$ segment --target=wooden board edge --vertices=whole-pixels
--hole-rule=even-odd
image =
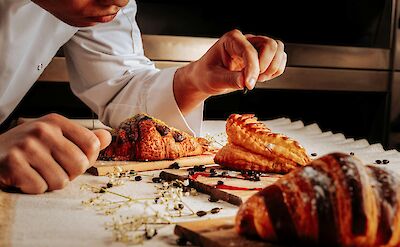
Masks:
[[[244,247],[250,246],[255,247],[279,247],[278,245],[271,243],[265,242],[259,239],[245,238],[247,237],[238,235],[234,228],[235,215],[230,217],[226,217],[203,220],[198,221],[186,222],[178,223],[175,227],[174,232],[178,237],[183,239],[195,245],[201,246],[214,247],[225,247],[229,246]]]
[[[189,167],[202,164],[206,165],[210,164],[214,164],[214,158],[215,154],[203,154],[203,155],[184,157],[174,160],[148,161],[150,163],[144,162],[130,162],[120,161],[122,162],[114,161],[96,161],[95,165],[91,167],[87,170],[88,173],[97,176],[104,176],[110,173],[110,172],[114,172],[117,167],[121,168],[123,172],[134,170],[139,172],[144,171],[148,171],[166,169],[172,164],[176,162],[180,164],[183,167]],[[109,165],[106,164],[109,163]],[[140,169],[137,168],[140,167]]]
[[[213,186],[201,183],[197,181],[192,180],[187,177],[185,177],[178,175],[170,173],[167,171],[162,171],[160,174],[160,178],[161,178],[168,181],[179,180],[184,181],[182,180],[189,179],[189,186],[194,188],[198,191],[207,194],[211,196],[222,200],[234,205],[239,206],[243,203],[242,199],[238,196],[230,194],[228,192],[221,190],[217,189]]]
[[[213,219],[199,220],[201,221],[185,222],[179,223],[175,226],[174,230],[174,234],[181,238],[186,240],[195,245],[202,246],[225,247],[219,243],[208,238],[201,234],[207,233],[207,230],[211,229],[213,225],[217,223],[218,227],[220,222],[228,221],[232,221],[232,225],[229,225],[228,228],[233,228],[234,217],[225,217],[223,218]],[[205,227],[203,230],[197,231],[192,227],[193,225]],[[224,227],[221,229],[225,229],[228,227]]]

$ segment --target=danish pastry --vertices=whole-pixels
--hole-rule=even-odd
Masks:
[[[260,122],[251,114],[246,114],[242,115],[236,114],[232,114],[227,120],[226,127],[226,131],[228,138],[228,143],[221,149],[217,153],[214,159],[216,163],[220,164],[227,167],[238,170],[253,170],[265,172],[287,173],[296,168],[306,165],[310,160],[304,148],[296,141],[284,135],[271,132],[264,124]]]

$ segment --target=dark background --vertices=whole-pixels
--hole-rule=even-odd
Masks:
[[[137,20],[143,34],[161,34],[191,36],[220,37],[226,32],[236,28],[246,33],[262,34],[282,40],[287,43],[299,43],[379,48],[390,49],[390,18],[391,12],[389,0],[348,0],[326,1],[317,0],[301,1],[288,0],[284,1],[258,1],[250,0],[237,2],[224,0],[218,1],[151,0],[138,0],[138,11]],[[347,137],[366,138],[372,143],[385,141],[382,131],[383,109],[387,99],[386,93],[372,93],[331,91],[277,90],[257,89],[244,95],[240,92],[214,97],[205,102],[205,119],[225,119],[231,113],[253,112],[262,119],[288,117],[294,120],[301,120],[308,124],[317,122],[323,130],[330,130],[344,133]],[[49,112],[57,112],[72,118],[92,118],[92,112],[69,91],[68,84],[58,83],[41,83],[35,85],[16,110],[15,115],[34,117]]]
[[[138,8],[137,21],[143,33],[148,34],[218,37],[235,28],[239,29],[244,33],[251,33],[269,36],[290,43],[382,48],[390,49],[391,0],[347,0],[325,1],[318,0],[298,1],[291,0],[237,1],[221,0],[217,1],[151,0],[137,0]],[[213,97],[205,102],[205,119],[226,119],[230,113],[239,112],[252,112],[262,119],[267,119],[281,117],[288,117],[294,120],[302,120],[307,124],[317,122],[322,129],[345,133],[348,137],[366,138],[371,142],[385,142],[382,132],[383,121],[385,114],[383,110],[387,99],[387,93],[340,92],[293,90],[277,90],[257,89],[245,96],[239,92],[228,95]]]
[[[277,38],[289,43],[300,43],[355,46],[389,48],[390,38],[391,0],[337,0],[333,1],[309,0],[256,0],[236,1],[222,0],[206,1],[170,0],[137,0],[138,8],[137,21],[143,33],[150,34],[165,34],[191,36],[220,37],[226,32],[236,28],[246,33],[253,33]]]

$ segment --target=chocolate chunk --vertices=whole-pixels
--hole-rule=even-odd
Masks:
[[[185,136],[180,133],[176,131],[174,131],[173,134],[174,140],[177,142],[181,142],[185,140],[186,138]]]
[[[161,136],[165,136],[166,135],[170,132],[170,128],[168,126],[159,124],[156,124],[156,128],[158,132],[159,132]]]

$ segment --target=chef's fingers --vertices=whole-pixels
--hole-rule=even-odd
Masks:
[[[20,146],[20,148],[24,155],[25,159],[36,172],[46,181],[47,185],[49,191],[61,189],[65,187],[69,183],[69,178],[67,174],[64,170],[54,159],[51,155],[49,149],[41,143],[38,139],[34,138],[26,138]]]
[[[270,62],[265,71],[261,73],[261,74],[263,78],[262,82],[263,81],[271,79],[274,74],[280,69],[280,66],[284,57],[285,52],[284,51],[284,44],[280,41],[279,40],[275,41],[276,46],[275,44],[271,46],[275,46],[268,51],[265,51],[263,55],[268,56],[268,59],[270,59],[270,55],[266,55],[269,51],[272,55],[273,53],[273,58]]]
[[[60,115],[56,114],[50,114],[45,116],[45,120],[53,123],[61,128],[62,134],[74,144],[79,147],[86,156],[89,163],[88,166],[93,164],[97,158],[99,153],[101,144],[99,138],[91,131],[75,123]],[[81,161],[84,162],[84,160]]]
[[[246,87],[249,89],[253,89],[254,87],[260,72],[259,62],[258,58],[258,54],[256,50],[253,46],[239,30],[233,30],[223,36],[222,41],[224,51],[235,61],[242,59],[244,68],[242,71],[243,75],[244,82],[239,83],[241,88]]]
[[[7,166],[9,181],[7,181],[7,185],[12,186],[19,188],[22,192],[30,194],[40,194],[45,192],[48,188],[47,184],[44,179],[40,176],[38,172],[33,169],[25,159],[24,154],[18,149],[13,149],[8,153],[6,162]]]
[[[271,79],[275,78],[281,75],[285,70],[287,62],[287,55],[288,54],[284,53],[284,58],[283,58],[280,66],[278,70],[275,74],[273,74]]]
[[[78,176],[84,173],[91,165],[91,164],[88,158],[79,147],[68,139],[65,138],[57,141],[53,141],[54,144],[52,148],[52,156],[57,162],[67,173],[70,180],[74,179]]]
[[[275,72],[271,75],[266,72],[260,75],[259,77],[259,81],[267,81],[277,77],[283,73],[285,69],[287,60],[287,55],[284,51],[281,59],[277,64],[279,63],[278,68]]]
[[[281,41],[277,41],[273,39],[263,36],[251,36],[249,35],[245,37],[249,40],[249,41],[256,49],[258,53],[259,62],[260,70],[260,74],[264,73],[273,66],[275,66],[274,61],[275,60],[279,60],[278,63],[279,63],[281,58],[280,57],[276,57],[279,50],[283,50],[283,44]]]
[[[91,131],[96,135],[100,142],[100,150],[101,150],[107,147],[111,142],[111,135],[109,131],[102,129],[99,129]]]

